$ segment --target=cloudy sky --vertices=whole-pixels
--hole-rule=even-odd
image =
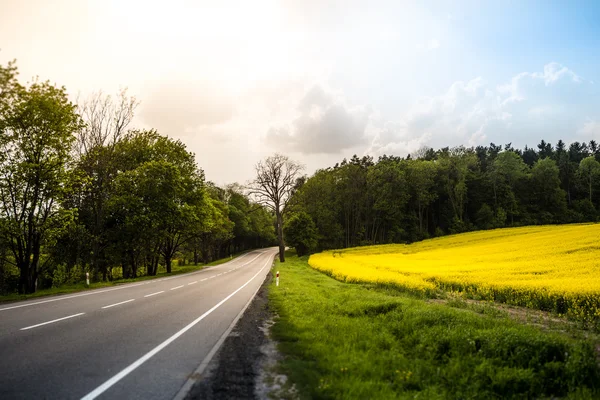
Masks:
[[[534,146],[542,139],[554,143],[561,138],[567,142],[600,139],[600,7],[595,1],[407,1],[299,0],[266,1],[120,0],[0,0],[0,65],[16,58],[23,82],[35,76],[66,86],[73,97],[99,90],[110,93],[125,87],[141,101],[134,124],[139,128],[152,128],[185,142],[210,180],[221,184],[251,179],[255,162],[277,151],[305,164],[308,173],[352,156],[392,154],[403,156],[425,145],[435,147],[512,142],[515,146]]]

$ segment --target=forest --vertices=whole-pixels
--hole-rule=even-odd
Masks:
[[[439,236],[476,230],[542,224],[558,224],[597,221],[600,196],[600,148],[595,141],[566,143],[560,139],[555,145],[542,140],[536,147],[514,148],[511,144],[437,149],[424,148],[406,157],[382,156],[376,161],[370,156],[347,158],[332,167],[319,170],[310,177],[297,180],[297,189],[288,204],[288,241],[303,253],[365,245],[392,243],[408,243]]]
[[[0,67],[0,295],[17,292],[23,294],[64,284],[82,282],[87,271],[95,282],[157,274],[159,267],[170,274],[174,260],[183,263],[204,263],[252,248],[268,246],[275,243],[274,219],[266,208],[251,201],[238,184],[220,188],[206,179],[194,156],[181,141],[172,139],[154,130],[129,129],[139,102],[124,90],[113,96],[98,92],[72,104],[65,88],[37,80],[23,86],[17,79],[18,71],[15,62]]]

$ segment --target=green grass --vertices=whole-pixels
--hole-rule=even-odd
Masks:
[[[499,313],[483,313],[430,302],[396,291],[365,285],[341,283],[309,267],[306,260],[289,253],[285,263],[276,263],[274,270],[280,270],[280,287],[271,286],[269,296],[277,316],[272,332],[284,357],[279,366],[298,390],[301,398],[326,399],[386,399],[390,398],[453,399],[548,398],[564,397],[577,399],[600,398],[600,370],[593,342],[522,324]]]
[[[229,256],[222,259],[216,260],[209,263],[196,265],[190,264],[179,266],[174,262],[172,266],[172,273],[168,275],[162,266],[162,271],[153,276],[143,276],[127,279],[116,279],[112,281],[105,282],[101,281],[97,282],[91,282],[88,288],[84,282],[39,290],[32,294],[26,294],[24,295],[16,293],[0,296],[0,303],[24,300],[33,298],[72,293],[129,283],[154,279],[197,271],[209,267],[216,266],[232,260]],[[246,251],[232,255],[236,258],[246,253]]]

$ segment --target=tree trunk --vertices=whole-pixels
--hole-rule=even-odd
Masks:
[[[285,250],[285,246],[283,236],[283,218],[281,212],[277,211],[276,215],[277,219],[277,232],[279,247],[279,254],[280,262],[285,262],[285,256],[284,254]]]
[[[19,277],[18,292],[20,294],[24,294],[26,293],[27,285],[27,270],[26,266],[20,265],[19,268],[20,273]]]
[[[165,258],[166,271],[169,275],[172,271],[172,260],[170,256],[165,256],[164,258]]]

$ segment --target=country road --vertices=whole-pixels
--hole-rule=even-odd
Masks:
[[[224,264],[193,273],[73,294],[0,305],[0,399],[173,399],[261,285],[271,266],[276,249],[263,249],[250,252]]]

